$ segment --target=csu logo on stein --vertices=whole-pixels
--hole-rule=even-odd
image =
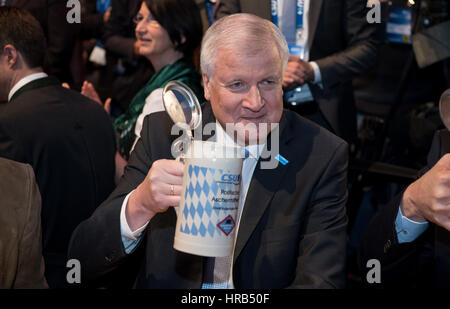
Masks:
[[[241,175],[227,174],[223,174],[221,178],[221,181],[224,182],[231,182],[233,183],[240,182]]]

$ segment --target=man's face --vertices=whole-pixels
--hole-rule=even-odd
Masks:
[[[213,75],[210,79],[203,73],[203,78],[205,89],[205,98],[210,101],[215,117],[225,130],[229,124],[237,125],[237,142],[242,145],[264,143],[268,133],[271,129],[271,123],[280,123],[283,105],[282,96],[282,66],[280,58],[276,49],[272,48],[253,55],[247,55],[228,49],[220,49],[217,54]],[[266,124],[267,130],[261,129]],[[246,127],[242,129],[241,125]]]

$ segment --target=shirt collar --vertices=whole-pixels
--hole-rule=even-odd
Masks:
[[[10,91],[8,97],[8,101],[10,101],[14,94],[21,88],[27,84],[35,80],[47,77],[49,76],[46,73],[42,72],[38,73],[35,73],[27,76],[18,81],[13,87]]]
[[[216,119],[216,141],[221,144],[234,146],[238,146],[234,141],[224,130],[218,121]],[[265,144],[266,143],[262,144],[259,144],[249,145],[243,148],[246,149],[249,153],[249,157],[259,160],[259,158],[264,148]]]

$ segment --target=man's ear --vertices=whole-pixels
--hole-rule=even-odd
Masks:
[[[210,99],[210,93],[209,89],[210,85],[210,81],[209,79],[205,73],[202,73],[202,77],[204,89],[204,95],[205,99],[209,101]]]
[[[19,57],[17,49],[12,45],[10,44],[8,44],[4,46],[2,55],[7,63],[8,68],[13,68],[16,64],[18,60],[18,56]]]

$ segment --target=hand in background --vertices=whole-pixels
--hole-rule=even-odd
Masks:
[[[111,103],[111,98],[107,99],[104,104],[102,102],[100,98],[100,97],[92,84],[93,83],[87,82],[89,81],[84,81],[81,90],[81,94],[96,102],[102,106],[103,106],[108,115],[110,115]]]
[[[436,163],[434,167],[417,180],[407,187],[404,193],[401,206],[403,215],[412,220],[417,222],[430,221],[450,231],[450,154],[446,154]]]
[[[301,59],[297,56],[289,55],[289,58],[287,67],[283,77],[283,88],[287,90],[291,90],[306,83],[314,80],[314,70],[311,64]]]
[[[124,173],[124,170],[128,163],[128,161],[123,158],[118,151],[117,153],[116,151],[115,158],[115,183],[116,185],[119,183],[120,179]]]

